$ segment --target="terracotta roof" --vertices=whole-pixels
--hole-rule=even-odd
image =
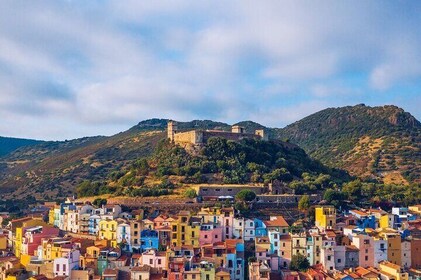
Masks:
[[[149,272],[151,269],[152,268],[148,265],[144,265],[142,266],[136,266],[131,268],[132,271],[144,271]]]
[[[399,270],[401,267],[398,265],[388,261],[381,261],[379,264],[385,265],[394,269]]]
[[[277,216],[275,217],[271,217],[271,220],[264,221],[264,223],[266,226],[281,227],[286,227],[290,226],[288,224],[283,217],[284,216]]]

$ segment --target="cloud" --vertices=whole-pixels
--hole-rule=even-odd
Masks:
[[[360,1],[325,2],[303,1],[266,1],[258,4],[248,1],[126,1],[57,1],[27,2],[17,0],[4,3],[0,12],[0,115],[4,121],[0,122],[0,135],[58,139],[97,134],[111,134],[127,128],[143,119],[154,117],[165,117],[183,120],[194,118],[214,119],[231,123],[244,119],[253,119],[267,125],[282,126],[327,106],[350,104],[353,100],[375,103],[374,96],[380,104],[385,100],[397,101],[397,105],[406,106],[410,103],[405,99],[394,99],[393,96],[417,86],[421,73],[421,33],[414,27],[421,24],[417,11],[421,6],[418,2],[406,5]],[[50,128],[33,130],[46,125]]]

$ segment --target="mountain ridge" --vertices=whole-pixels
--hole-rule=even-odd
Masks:
[[[272,138],[288,141],[297,145],[313,158],[332,168],[343,169],[363,179],[374,180],[390,184],[408,184],[412,182],[420,182],[421,158],[421,123],[409,113],[395,106],[387,106],[371,107],[360,104],[359,105],[325,109],[283,128],[269,128],[252,121],[244,121],[233,124],[244,126],[247,132],[252,132],[256,129],[264,128]],[[34,196],[38,199],[47,199],[57,196],[61,197],[73,194],[76,185],[85,179],[96,180],[105,178],[110,172],[128,167],[137,159],[151,155],[159,141],[166,138],[165,130],[168,119],[155,118],[142,121],[127,130],[111,136],[98,136],[81,138],[67,141],[49,141],[21,147],[0,158],[0,188],[2,192],[1,198]],[[189,122],[178,122],[180,130],[197,129],[213,129],[230,130],[231,124],[206,120],[194,120]]]

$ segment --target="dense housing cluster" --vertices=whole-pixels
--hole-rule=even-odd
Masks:
[[[314,224],[307,225],[301,220],[287,222],[283,216],[270,216],[263,219],[243,217],[232,207],[208,206],[194,212],[183,210],[174,213],[164,214],[157,212],[145,216],[143,210],[123,211],[121,206],[105,204],[99,207],[84,203],[77,203],[69,199],[59,205],[43,205],[38,214],[29,215],[23,218],[12,220],[2,230],[0,237],[0,279],[204,279],[226,280],[231,279],[284,279],[293,280],[336,279],[340,280],[369,279],[403,280],[420,278],[421,262],[421,204],[406,208],[396,207],[388,212],[381,209],[356,209],[340,212],[333,206],[321,205],[314,208]]]

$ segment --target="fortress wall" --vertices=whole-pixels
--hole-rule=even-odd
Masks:
[[[243,134],[230,132],[226,132],[220,131],[222,132],[212,131],[204,131],[203,134],[203,141],[206,142],[207,142],[209,138],[214,137],[221,137],[227,139],[227,140],[238,141],[245,138],[252,138],[257,140],[262,138],[260,136],[253,134]]]
[[[175,143],[191,143],[195,144],[197,143],[196,139],[197,133],[197,131],[190,131],[186,132],[175,133],[174,138]]]

